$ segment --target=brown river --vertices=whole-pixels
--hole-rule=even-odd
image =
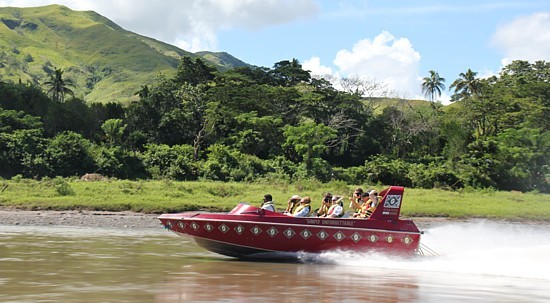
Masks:
[[[238,302],[531,302],[550,302],[550,227],[542,224],[530,225],[477,221],[462,223],[443,223],[427,228],[422,241],[439,255],[402,259],[371,253],[358,254],[338,251],[321,254],[302,254],[298,263],[246,262],[236,260],[205,251],[188,238],[181,238],[163,229],[122,229],[79,227],[0,226],[0,302]]]

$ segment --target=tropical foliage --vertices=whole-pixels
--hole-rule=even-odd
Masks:
[[[296,59],[277,62],[272,68],[240,67],[219,71],[201,59],[182,57],[174,76],[160,74],[152,84],[142,83],[137,100],[127,105],[107,102],[88,103],[57,88],[58,96],[51,95],[51,84],[0,82],[0,175],[5,178],[19,176],[35,178],[77,176],[92,172],[123,179],[152,179],[243,181],[316,179],[323,182],[340,180],[349,184],[378,183],[424,188],[449,188],[478,187],[511,190],[549,192],[550,158],[550,63],[515,61],[503,68],[498,76],[482,79],[472,70],[461,73],[451,85],[453,105],[443,106],[437,102],[415,102],[400,99],[381,103],[381,99],[365,98],[359,89],[336,90],[328,80],[312,78]],[[445,79],[431,70],[421,86],[429,99],[436,100],[445,87]],[[53,68],[55,80],[62,83],[64,70]]]

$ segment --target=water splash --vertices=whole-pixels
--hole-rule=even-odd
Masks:
[[[350,265],[357,267],[380,268],[424,272],[486,275],[550,280],[550,227],[542,224],[531,224],[503,223],[487,221],[477,221],[473,222],[449,224],[434,227],[426,231],[421,242],[440,254],[436,256],[412,258],[404,258],[390,257],[377,253],[330,252],[322,255],[321,259],[334,260],[337,264]]]

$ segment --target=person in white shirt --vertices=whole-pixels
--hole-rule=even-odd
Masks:
[[[274,212],[276,212],[276,210],[271,194],[265,194],[264,197],[263,202],[261,208],[267,210]]]
[[[341,204],[342,198],[338,196],[333,196],[332,199],[332,204],[329,209],[327,213],[326,217],[337,218],[342,216],[343,214],[343,207]]]

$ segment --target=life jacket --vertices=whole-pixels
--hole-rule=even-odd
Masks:
[[[353,203],[350,203],[350,207],[348,208],[353,209],[354,213],[359,214],[362,212],[362,207],[363,205],[361,199],[355,199],[355,202],[361,206],[359,207],[357,209]]]
[[[318,208],[317,215],[320,216],[324,216],[328,214],[329,207],[327,206],[323,203],[319,209]]]
[[[328,211],[326,217],[327,215],[327,217],[332,215],[339,206],[341,210],[340,214],[337,215],[337,217],[342,217],[344,214],[343,207],[338,203],[332,205],[331,206]]]
[[[310,204],[302,204],[304,205],[300,205],[292,212],[293,216],[294,216],[299,213],[305,208],[308,208],[308,212],[307,213],[304,217],[305,217],[309,216],[311,212],[311,208]]]
[[[365,218],[369,218],[372,214],[376,208],[381,198],[382,197],[377,197],[377,202],[375,203],[370,199],[366,202],[364,204],[362,208],[361,215],[361,217]]]
[[[288,213],[293,214],[294,212],[297,208],[297,205],[298,207],[300,203],[298,202],[294,202],[296,203],[291,203],[291,205],[288,211]]]

